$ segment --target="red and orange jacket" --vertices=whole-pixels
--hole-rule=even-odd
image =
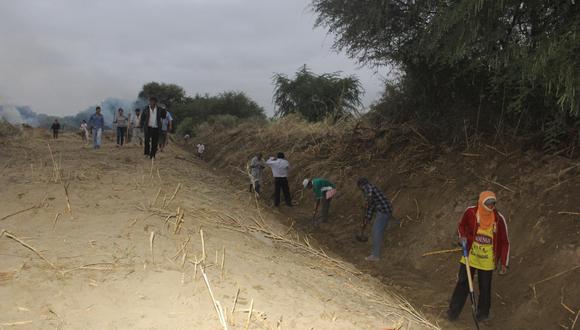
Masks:
[[[496,264],[500,261],[501,265],[508,266],[509,262],[510,243],[509,242],[507,224],[503,215],[496,210],[494,210],[496,222],[493,237],[495,264]],[[468,250],[471,249],[472,244],[479,227],[476,214],[477,212],[477,206],[473,206],[467,208],[458,225],[458,233],[459,237],[466,237]]]

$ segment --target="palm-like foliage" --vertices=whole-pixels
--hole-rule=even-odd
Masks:
[[[309,121],[318,121],[330,116],[336,119],[355,112],[361,105],[361,98],[363,91],[359,81],[355,76],[341,77],[339,73],[327,73],[320,75],[315,74],[308,69],[305,65],[295,73],[294,80],[283,74],[275,74],[273,79],[275,87],[274,94],[274,102],[277,107],[276,115],[284,117],[292,113],[300,114]]]

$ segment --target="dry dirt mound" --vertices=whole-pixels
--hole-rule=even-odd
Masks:
[[[531,151],[523,152],[515,146],[494,145],[470,138],[470,148],[433,145],[417,128],[407,125],[378,129],[362,122],[342,122],[337,125],[309,124],[290,118],[262,126],[249,123],[233,129],[205,132],[199,139],[208,144],[208,160],[212,166],[228,173],[243,189],[249,182],[241,172],[249,158],[259,152],[270,155],[283,150],[293,167],[290,179],[298,207],[283,212],[288,216],[287,223],[295,222],[298,228],[313,235],[326,249],[337,253],[364,271],[409,297],[418,309],[437,318],[444,327],[472,327],[469,311],[464,309],[460,322],[452,324],[445,323],[444,313],[456,279],[459,251],[423,257],[425,252],[456,249],[456,225],[466,207],[474,204],[480,191],[490,189],[498,193],[500,211],[506,215],[512,244],[510,269],[506,276],[494,276],[492,304],[492,320],[487,326],[498,329],[539,329],[570,328],[579,314],[580,306],[580,163],[560,156],[544,156]],[[366,176],[383,188],[394,202],[396,220],[392,222],[385,238],[385,258],[376,264],[367,264],[362,258],[369,253],[369,245],[356,242],[354,237],[360,222],[361,195],[354,185],[357,176]],[[333,223],[316,231],[309,225],[313,198],[310,192],[301,192],[301,180],[306,177],[325,177],[337,183],[342,195],[332,206]],[[270,204],[271,182],[267,172],[264,204]]]
[[[401,329],[434,328],[402,298],[390,294],[380,282],[362,273],[338,257],[326,254],[292,228],[281,224],[283,216],[263,208],[242,191],[236,190],[226,178],[211,173],[185,153],[173,148],[159,155],[155,164],[142,157],[139,147],[114,148],[109,142],[101,150],[93,150],[71,134],[55,141],[32,135],[25,140],[6,142],[0,146],[4,169],[0,175],[0,255],[0,297],[11,297],[0,301],[0,327],[14,326],[20,329],[56,328],[71,329],[219,329],[222,322],[232,329]],[[209,287],[216,302],[210,296]]]

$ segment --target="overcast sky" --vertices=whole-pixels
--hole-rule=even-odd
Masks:
[[[340,71],[358,75],[366,91],[364,101],[367,105],[379,97],[385,73],[376,74],[374,69],[361,68],[352,60],[331,50],[333,39],[325,30],[313,28],[315,16],[309,8],[310,0],[39,0],[0,0],[0,104],[29,105],[37,112],[58,115],[74,114],[109,97],[133,100],[144,83],[154,81],[180,84],[189,95],[208,93],[213,94],[226,90],[242,90],[271,113],[273,87],[271,78],[274,73],[292,74],[305,63],[316,73]]]

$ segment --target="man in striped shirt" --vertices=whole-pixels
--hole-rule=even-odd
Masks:
[[[392,206],[390,202],[379,188],[372,184],[365,178],[359,178],[357,182],[358,187],[362,190],[365,200],[365,214],[364,223],[370,223],[374,212],[375,214],[375,220],[372,229],[372,253],[364,260],[371,261],[376,261],[380,260],[381,248],[384,235],[388,222],[388,221],[392,214]]]

